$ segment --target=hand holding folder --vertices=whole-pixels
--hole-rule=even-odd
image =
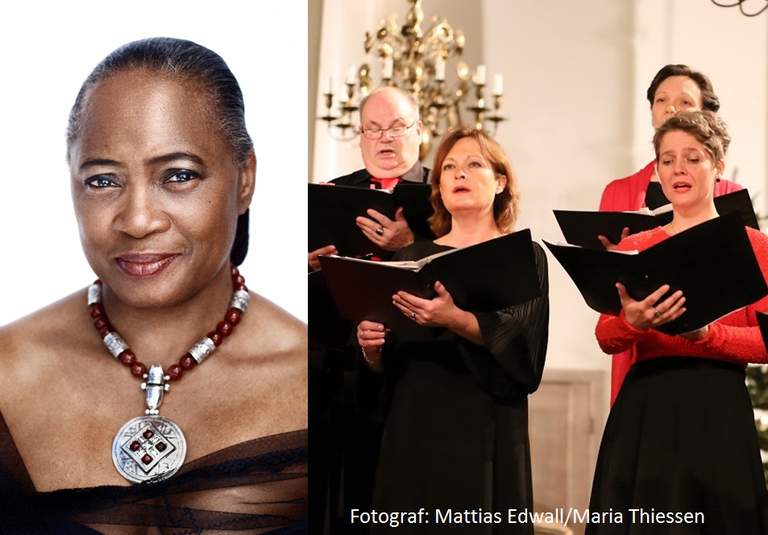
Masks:
[[[420,325],[430,327],[447,326],[456,319],[455,314],[462,312],[457,308],[451,295],[442,283],[438,279],[433,286],[435,296],[431,299],[422,298],[401,290],[393,296],[393,305],[401,311],[404,315]]]
[[[625,286],[620,283],[616,283],[620,301],[627,322],[636,328],[643,329],[654,328],[658,329],[665,324],[675,320],[687,310],[684,308],[685,298],[681,289],[669,294],[670,286],[665,284],[641,300],[635,300],[630,297]]]
[[[359,216],[354,220],[357,226],[370,242],[384,250],[393,252],[413,243],[415,237],[408,224],[403,212],[403,208],[401,207],[396,209],[394,219],[391,219],[385,215],[373,209],[368,209],[365,216]]]
[[[363,217],[373,221],[367,210],[372,209],[391,220],[395,221],[397,209],[402,207],[405,220],[414,233],[423,236],[432,236],[426,221],[432,213],[431,205],[429,201],[430,186],[425,184],[398,184],[393,191],[332,185],[309,184],[309,250],[312,251],[328,245],[335,245],[340,254],[348,256],[363,256],[371,254],[381,256],[388,253],[367,238],[356,224],[356,217]]]
[[[672,335],[694,331],[738,309],[755,302],[768,294],[768,290],[739,214],[731,213],[700,224],[665,240],[639,253],[596,250],[570,245],[556,245],[544,242],[575,283],[589,307],[601,313],[618,315],[622,308],[615,283],[623,284],[631,298],[639,302],[665,284],[670,286],[667,296],[680,289],[684,293],[686,311],[676,319],[656,329]]]
[[[540,292],[530,233],[527,229],[465,248],[451,249],[416,261],[394,262],[374,262],[352,258],[328,256],[320,258],[323,273],[341,316],[354,321],[369,320],[384,324],[394,330],[412,329],[416,324],[393,305],[392,298],[400,290],[425,299],[432,299],[435,295],[434,285],[439,279],[458,307],[468,311],[490,311],[525,302],[538,296]]]

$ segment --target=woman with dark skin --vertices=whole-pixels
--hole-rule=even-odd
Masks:
[[[83,250],[100,283],[100,304],[91,289],[77,292],[0,330],[0,491],[15,498],[13,515],[0,516],[8,525],[91,532],[85,525],[106,533],[156,533],[153,529],[241,529],[256,534],[303,524],[306,492],[306,330],[303,324],[263,298],[247,290],[230,260],[238,221],[247,210],[253,194],[256,160],[244,123],[242,93],[222,58],[209,50],[189,41],[159,38],[130,43],[110,54],[85,81],[71,113],[67,142],[72,194]],[[137,483],[120,470],[112,452],[122,425],[146,411],[141,377],[153,363],[162,365],[161,385],[170,384],[159,415],[176,423],[186,437],[186,456],[174,470],[147,473],[148,481]],[[144,433],[140,451],[157,456],[169,449]],[[109,346],[117,332],[126,345]],[[162,424],[149,430],[172,435]],[[144,378],[147,392],[153,391],[152,377]],[[123,448],[133,450],[133,439],[125,440]],[[195,346],[208,338],[212,347]],[[182,448],[170,439],[171,448]]]

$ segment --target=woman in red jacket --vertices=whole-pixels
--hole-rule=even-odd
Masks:
[[[682,111],[708,110],[716,113],[720,106],[719,100],[708,77],[701,73],[681,64],[668,64],[656,73],[646,93],[650,106],[653,127],[657,129],[670,117]],[[654,160],[633,175],[610,182],[603,191],[599,209],[603,211],[621,211],[638,210],[644,207],[654,209],[669,202],[662,191]],[[630,349],[613,355],[611,385],[611,403],[613,404],[624,379],[635,360],[634,349]],[[714,188],[714,195],[718,196],[742,189],[738,184],[719,178]],[[614,246],[603,236],[598,237],[607,249]]]
[[[685,296],[679,291],[663,299],[670,287],[663,286],[643,300],[633,301],[622,284],[616,283],[623,309],[619,316],[601,315],[595,333],[603,351],[614,354],[635,347],[636,358],[610,414],[603,436],[592,491],[590,511],[620,513],[607,522],[590,524],[586,534],[629,533],[768,534],[768,499],[750,401],[744,382],[745,363],[768,361],[754,313],[768,310],[768,297],[693,332],[671,337],[655,329],[685,313]],[[617,246],[617,250],[643,250],[689,228],[718,216],[713,201],[716,181],[722,172],[729,138],[722,121],[711,111],[683,112],[667,120],[657,131],[654,142],[662,190],[673,205],[673,220],[670,224],[624,238]],[[748,236],[764,276],[768,279],[768,236],[748,227]],[[660,526],[657,513],[664,514]]]

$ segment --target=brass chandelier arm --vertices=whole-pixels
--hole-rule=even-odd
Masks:
[[[737,0],[733,2],[727,3],[718,2],[717,0],[711,0],[716,6],[729,8],[738,6],[740,11],[744,16],[749,17],[754,17],[759,15],[765,11],[768,7],[768,0],[764,0],[764,5],[756,11],[750,13],[746,11],[744,5],[746,2],[746,0]]]

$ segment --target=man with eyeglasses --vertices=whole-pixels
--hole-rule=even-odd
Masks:
[[[310,495],[312,525],[326,524],[333,526],[328,533],[367,534],[367,525],[349,525],[351,509],[370,510],[382,428],[381,376],[370,371],[356,345],[341,349],[317,350],[310,354],[311,396],[310,426],[313,430],[310,465],[313,473]],[[429,171],[418,160],[422,129],[418,106],[408,93],[393,87],[382,87],[371,92],[360,104],[360,145],[364,168],[333,180],[332,184],[364,188],[393,189],[400,181],[425,184]],[[399,208],[393,220],[375,210],[369,209],[366,217],[357,217],[355,229],[350,222],[349,232],[363,232],[368,239],[383,249],[393,252],[414,242],[414,235]],[[312,270],[319,269],[318,255],[337,253],[332,244],[309,253],[309,265]]]
[[[429,172],[418,159],[423,125],[419,117],[418,105],[409,94],[395,87],[380,87],[371,92],[360,104],[360,145],[364,168],[332,180],[333,184],[363,188],[392,189],[401,181],[416,183],[425,183]],[[368,210],[368,217],[358,217],[356,221],[357,226],[369,240],[385,250],[393,252],[414,242],[414,235],[403,216],[402,208],[397,211],[393,220],[375,210]],[[309,253],[308,264],[314,270],[319,269],[318,255],[333,254],[337,251],[332,244]]]

